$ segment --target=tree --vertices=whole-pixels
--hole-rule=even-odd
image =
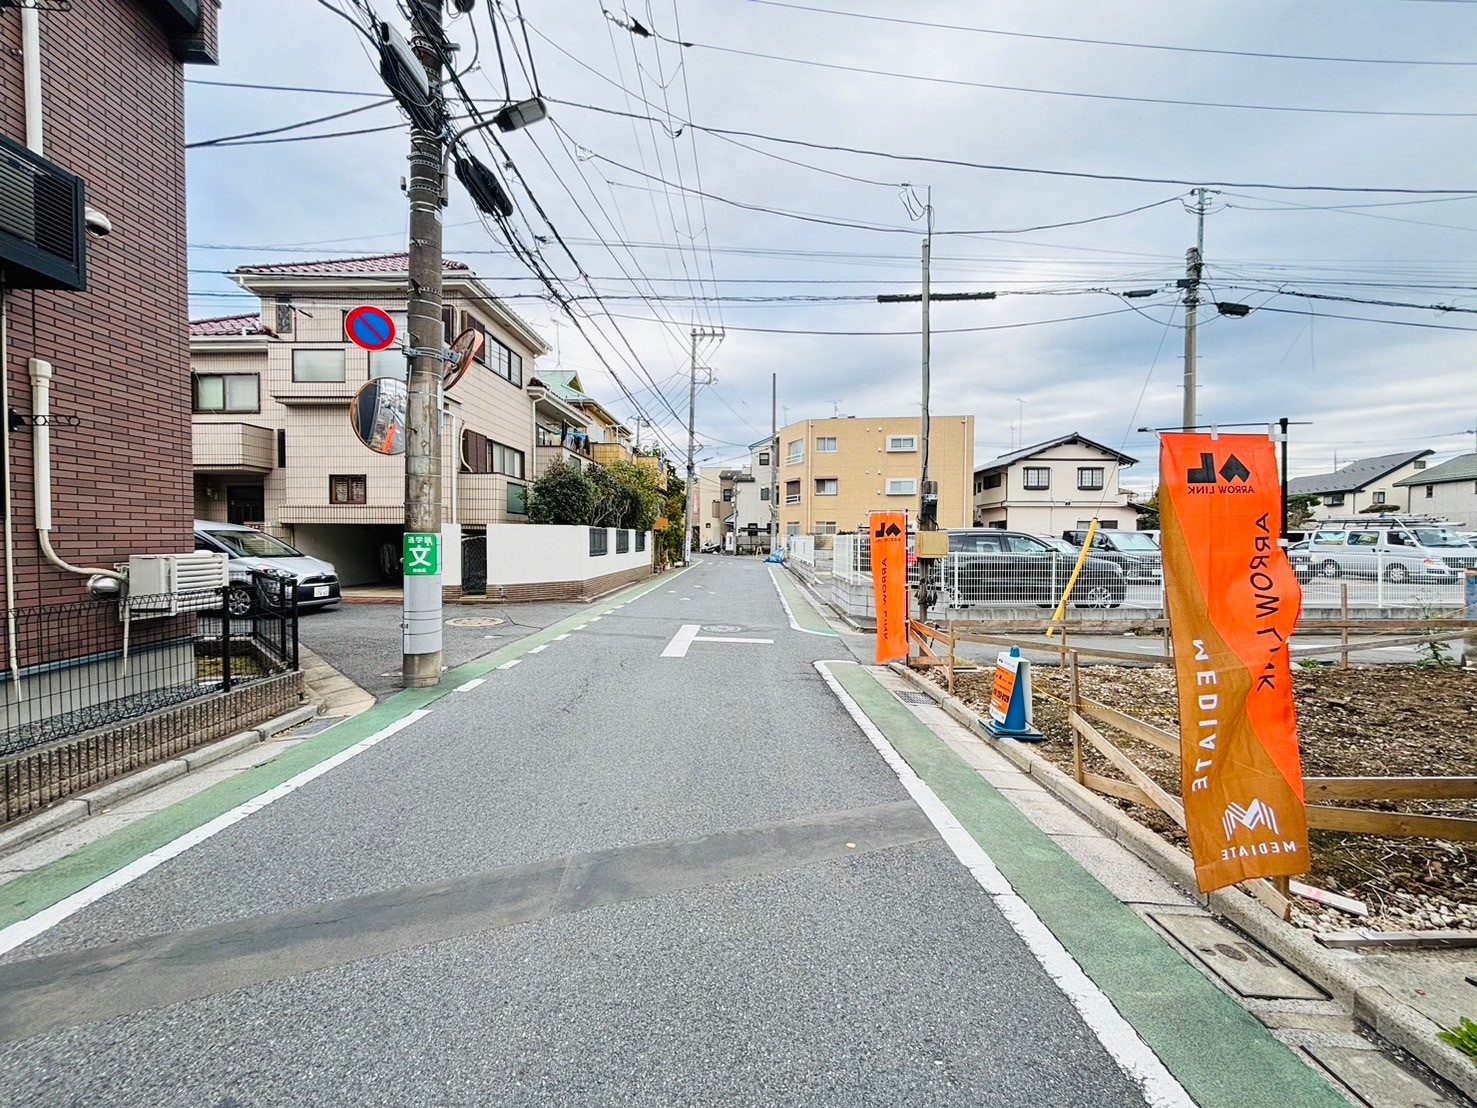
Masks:
[[[1159,490],[1157,486],[1152,495],[1140,501],[1134,498],[1133,503],[1136,509],[1141,509],[1137,515],[1136,526],[1138,530],[1152,530],[1160,528],[1159,503]]]
[[[656,532],[659,565],[674,564],[681,561],[685,552],[686,518],[686,483],[672,475],[669,479],[669,485],[661,511],[661,517],[667,524],[666,528]]]
[[[598,493],[594,483],[577,465],[558,459],[551,463],[542,475],[533,482],[528,505],[529,518],[532,523],[583,526],[591,525],[595,510]]]
[[[1320,496],[1313,494],[1290,494],[1287,498],[1288,521],[1287,525],[1290,530],[1300,529],[1311,520],[1313,511],[1320,502]]]

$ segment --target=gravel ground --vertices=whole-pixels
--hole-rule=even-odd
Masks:
[[[1342,670],[1324,667],[1297,669],[1294,674],[1303,767],[1306,776],[1477,776],[1477,672],[1449,667],[1379,665]],[[1477,844],[1314,831],[1311,835],[1312,872],[1303,882],[1366,901],[1371,915],[1364,921],[1298,898],[1294,922],[1320,930],[1344,930],[1356,925],[1388,930],[1456,928],[1477,929]],[[1169,670],[1090,665],[1080,671],[1082,695],[1175,733],[1178,727],[1174,677]],[[1072,745],[1065,712],[1066,674],[1042,666],[1033,670],[1036,724],[1048,738],[1039,749],[1052,763],[1071,771]],[[1180,792],[1179,760],[1144,743],[1104,728],[1140,767],[1175,796]],[[1365,802],[1366,807],[1477,818],[1477,800]],[[1178,846],[1189,849],[1185,835],[1161,812],[1107,798]],[[981,714],[987,709],[991,672],[957,676],[956,693]],[[1089,771],[1115,777],[1121,776],[1089,746],[1084,761]]]

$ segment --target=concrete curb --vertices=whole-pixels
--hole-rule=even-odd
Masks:
[[[174,759],[158,763],[57,803],[14,827],[0,830],[0,856],[55,831],[96,815],[108,808],[165,783],[260,744],[276,734],[312,719],[318,714],[317,707],[308,705],[270,720],[252,729],[224,738]]]
[[[1282,958],[1289,965],[1352,1009],[1354,1015],[1393,1045],[1406,1051],[1467,1095],[1477,1100],[1477,1067],[1470,1058],[1435,1038],[1439,1025],[1395,996],[1353,964],[1357,955],[1333,952],[1318,945],[1309,933],[1294,928],[1275,917],[1249,895],[1230,888],[1206,896],[1198,893],[1191,859],[1162,838],[1074,780],[1025,744],[1010,740],[993,740],[989,744],[1069,807],[1195,897],[1206,908],[1220,915]],[[896,661],[888,667],[911,681],[954,719],[984,737],[978,726],[980,717],[957,698]]]

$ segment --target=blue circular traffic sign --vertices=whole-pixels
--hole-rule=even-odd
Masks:
[[[373,351],[384,350],[392,345],[396,338],[396,327],[391,317],[381,309],[370,306],[360,306],[349,312],[345,320],[345,331],[350,340],[360,347]]]

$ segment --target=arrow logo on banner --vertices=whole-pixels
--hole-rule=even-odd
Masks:
[[[1235,455],[1231,455],[1223,465],[1219,471],[1222,478],[1229,483],[1239,480],[1243,482],[1247,481],[1251,474],[1249,469]]]

